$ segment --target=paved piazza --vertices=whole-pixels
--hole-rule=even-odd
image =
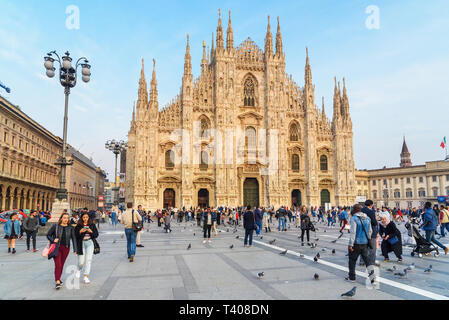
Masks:
[[[262,233],[263,240],[255,238],[252,248],[243,248],[243,231],[241,225],[234,234],[233,227],[219,226],[219,235],[209,244],[202,244],[202,230],[191,222],[172,223],[173,233],[167,234],[153,222],[142,235],[143,248],[137,248],[136,260],[131,264],[126,257],[126,239],[120,237],[124,234],[122,225],[115,230],[109,225],[102,223],[99,238],[101,253],[93,258],[91,284],[79,283],[79,289],[67,289],[73,273],[66,273],[77,260],[72,252],[66,262],[63,276],[64,288],[56,292],[53,278],[54,264],[37,253],[26,253],[25,240],[18,240],[16,255],[7,254],[6,242],[2,242],[0,257],[0,298],[5,299],[75,299],[110,300],[119,299],[172,300],[187,299],[191,300],[218,299],[231,300],[264,299],[268,300],[305,299],[341,299],[339,295],[357,285],[356,300],[449,299],[449,256],[414,258],[410,256],[410,248],[404,247],[404,261],[399,265],[392,254],[390,263],[382,263],[379,272],[379,290],[370,289],[365,286],[364,272],[361,267],[357,267],[360,272],[356,284],[345,282],[344,278],[347,274],[347,232],[335,244],[330,242],[338,237],[338,229],[317,224],[318,232],[311,234],[312,240],[318,238],[317,248],[301,247],[298,238],[299,230],[293,226],[286,232]],[[394,265],[401,270],[413,262],[417,265],[403,280],[386,271]],[[41,251],[46,243],[45,237],[38,237],[38,247]],[[316,264],[312,259],[318,251],[322,257]],[[423,272],[432,263],[433,271],[429,274]],[[263,270],[266,275],[259,281],[257,274]],[[290,251],[284,256],[278,254],[286,249]],[[319,280],[314,280],[314,273],[319,273]],[[193,244],[191,250],[186,250],[189,243]],[[382,260],[379,249],[377,259]],[[276,239],[272,246],[267,242]],[[337,250],[333,256],[332,249]]]

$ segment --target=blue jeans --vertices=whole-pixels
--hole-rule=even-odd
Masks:
[[[114,226],[117,224],[117,216],[112,215],[111,218],[113,227]]]
[[[258,227],[256,231],[256,235],[259,235],[261,231],[262,227],[262,221],[260,220],[258,221],[256,221],[256,223],[257,227]]]
[[[449,223],[442,223],[440,227],[440,232],[442,237],[445,237],[445,230],[449,231]]]
[[[136,252],[136,242],[137,232],[134,232],[133,229],[129,228],[131,229],[125,229],[125,233],[127,241],[127,250],[128,258],[132,257],[130,256],[135,256]]]
[[[279,221],[278,230],[281,231],[281,229],[284,230],[286,229],[286,219],[285,217],[281,217],[280,219],[279,217]]]
[[[426,240],[434,243],[443,249],[447,248],[435,238],[435,230],[431,230],[429,231],[425,231],[426,236]]]
[[[249,245],[252,245],[253,235],[253,231],[255,230],[251,229],[245,229],[244,245],[247,245],[248,243],[248,237],[249,239]]]

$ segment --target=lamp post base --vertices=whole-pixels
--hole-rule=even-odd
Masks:
[[[48,221],[51,222],[58,222],[58,221],[64,210],[67,210],[68,213],[71,214],[70,209],[70,203],[65,199],[60,200],[57,198],[56,198],[52,205],[52,210],[51,219]]]

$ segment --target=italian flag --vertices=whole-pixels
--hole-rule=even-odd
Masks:
[[[446,137],[444,137],[443,140],[440,145],[443,149],[445,148],[447,144],[446,143]]]

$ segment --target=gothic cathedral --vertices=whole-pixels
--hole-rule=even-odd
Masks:
[[[308,53],[306,58],[304,87],[299,87],[285,71],[285,57],[278,17],[276,40],[274,46],[269,16],[264,52],[249,38],[235,48],[230,12],[225,44],[222,23],[220,14],[214,42],[213,33],[210,54],[203,41],[203,56],[201,62],[201,75],[194,80],[192,73],[189,36],[187,40],[181,91],[166,107],[159,110],[156,74],[154,59],[149,99],[143,61],[138,92],[137,104],[134,108],[129,132],[126,169],[126,201],[152,210],[165,207],[230,206],[291,206],[296,205],[319,206],[328,203],[332,205],[352,205],[355,200],[355,169],[353,157],[353,136],[349,105],[344,78],[342,90],[335,79],[332,122],[327,117],[324,110],[324,100],[321,112],[315,103],[314,88]]]

